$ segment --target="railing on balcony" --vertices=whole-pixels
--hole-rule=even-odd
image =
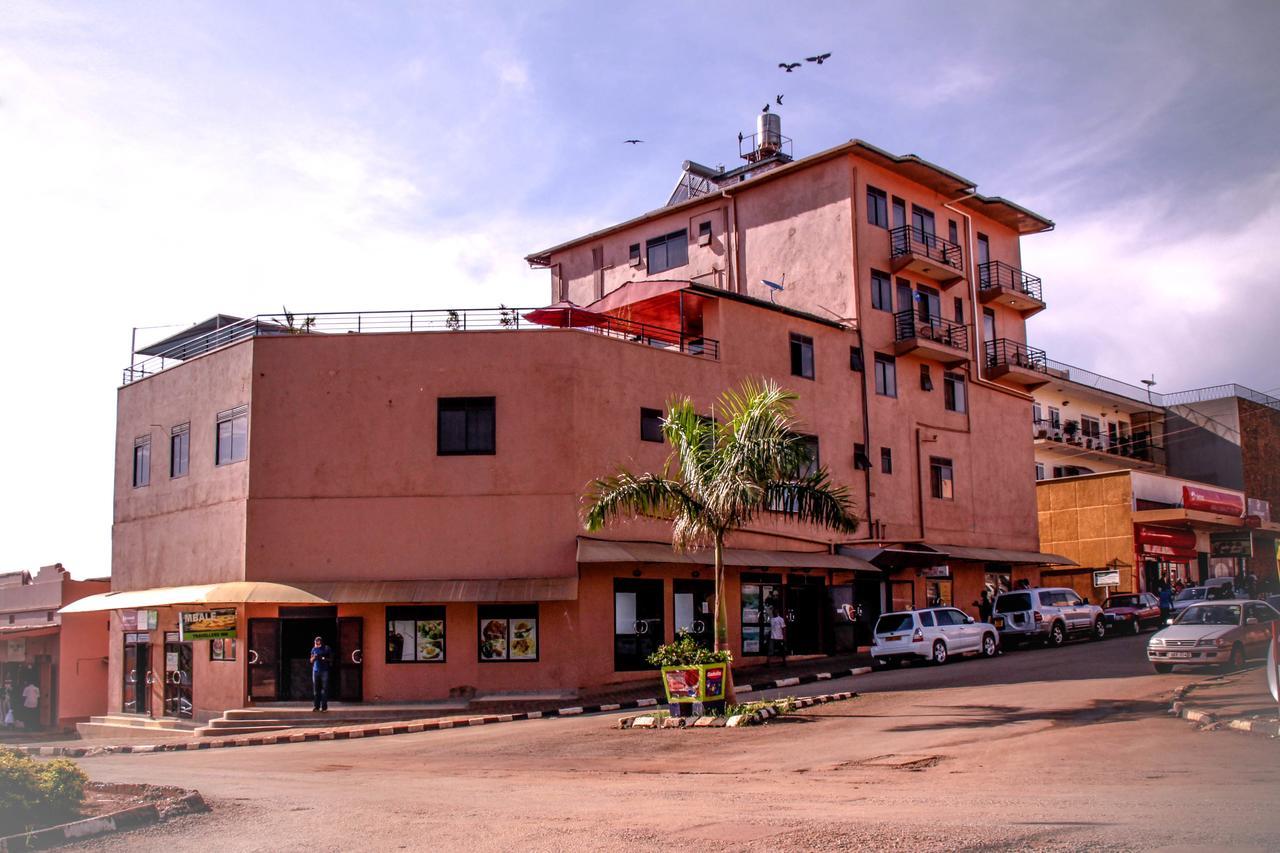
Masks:
[[[962,252],[959,246],[915,226],[903,225],[890,230],[891,244],[891,256],[895,258],[910,254],[922,256],[954,269],[959,276],[963,274]]]
[[[266,337],[356,334],[492,331],[537,331],[551,329],[571,329],[716,360],[719,356],[719,341],[681,331],[570,308],[537,309],[504,307],[499,308],[304,314],[264,314],[248,318],[199,336],[182,340],[163,352],[132,364],[123,370],[123,385],[154,374],[194,357],[255,337]],[[535,323],[524,316],[535,311],[553,313],[546,323]]]
[[[1100,434],[1091,434],[1083,432],[1077,423],[1074,428],[1065,427],[1073,421],[1054,423],[1046,418],[1032,420],[1033,438],[1045,439],[1061,443],[1073,452],[1092,451],[1164,465],[1164,448],[1148,431],[1140,430],[1129,433],[1119,433],[1115,436]]]
[[[1042,280],[1002,261],[989,261],[978,265],[977,269],[980,289],[1002,287],[1021,293],[1043,303]]]
[[[1000,338],[985,343],[987,368],[1002,366],[1018,367],[1041,372],[1047,372],[1047,357],[1044,351],[1010,339]]]
[[[895,328],[895,341],[903,341],[913,339],[925,339],[944,344],[961,351],[968,351],[968,330],[964,324],[952,322],[930,314],[924,314],[911,308],[894,314]]]

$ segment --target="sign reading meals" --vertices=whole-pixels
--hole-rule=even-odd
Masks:
[[[199,611],[185,611],[180,613],[181,641],[221,639],[230,639],[237,637],[237,617],[235,608],[224,608]]]

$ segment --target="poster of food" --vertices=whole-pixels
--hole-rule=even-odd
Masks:
[[[510,660],[536,660],[538,655],[537,640],[537,620],[525,618],[510,620]]]
[[[668,667],[663,669],[663,675],[666,688],[668,702],[678,702],[693,701],[698,697],[699,689],[699,671],[697,667]]]
[[[180,613],[181,640],[186,641],[237,637],[237,616],[235,608],[221,608],[202,611],[185,611]]]
[[[508,629],[510,620],[506,619],[493,618],[483,620],[481,627],[480,648],[480,657],[484,660],[504,660],[508,658]]]
[[[444,620],[426,620],[417,622],[417,661],[439,661],[444,659]]]

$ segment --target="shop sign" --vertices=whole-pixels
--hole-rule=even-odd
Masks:
[[[1211,556],[1216,557],[1253,557],[1252,536],[1251,530],[1238,531],[1215,532],[1210,534]]]
[[[935,566],[931,566],[923,568],[920,576],[930,578],[947,578],[951,575],[948,563]]]
[[[180,612],[181,641],[236,638],[237,616],[235,607],[201,611]]]
[[[1238,518],[1245,514],[1246,505],[1243,496],[1197,486],[1183,485],[1183,509],[1213,513]]]
[[[119,610],[122,630],[130,632],[155,630],[158,626],[158,611],[154,610]]]
[[[1093,571],[1093,583],[1094,587],[1120,586],[1120,569],[1105,569]]]
[[[662,676],[668,703],[688,703],[724,700],[727,663],[714,663],[716,664],[667,666],[662,668]]]
[[[7,657],[9,661],[19,661],[25,659],[25,638],[20,639],[11,639],[7,641]]]
[[[1259,518],[1263,522],[1271,522],[1271,517],[1270,505],[1269,501],[1255,498],[1247,498],[1247,515]]]

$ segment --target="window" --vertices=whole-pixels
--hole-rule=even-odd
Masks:
[[[1099,419],[1085,415],[1081,415],[1081,432],[1085,437],[1094,438],[1099,438],[1101,434]]]
[[[896,362],[894,358],[880,353],[875,353],[875,380],[876,394],[884,396],[897,397],[896,378]]]
[[[134,488],[143,487],[149,485],[150,471],[150,457],[151,439],[149,435],[135,438],[133,453],[133,464],[132,483]]]
[[[699,223],[698,234],[698,238],[697,242],[699,246],[707,246],[711,243],[712,235],[712,224],[709,220]]]
[[[892,474],[892,453],[891,448],[886,447],[882,447],[880,451],[881,463],[881,470],[883,474]]]
[[[918,614],[920,621],[921,627],[935,627],[934,615],[932,611],[923,611]]]
[[[188,472],[189,464],[190,426],[189,423],[172,427],[170,445],[170,478],[184,477]]]
[[[1035,465],[1035,477],[1036,481],[1041,481],[1045,479],[1045,467],[1043,463],[1036,462]]]
[[[820,462],[819,440],[817,436],[796,435],[806,460],[788,475],[798,479],[808,477],[818,469]],[[795,503],[795,497],[784,487],[781,492],[770,495],[767,502],[769,510],[781,512],[796,512],[798,508]]]
[[[1037,402],[1032,405],[1033,424],[1038,425],[1042,423],[1043,419],[1043,411],[1041,403]]]
[[[925,598],[927,606],[940,607],[953,604],[952,587],[952,579],[947,577],[932,579],[927,579],[925,586]],[[944,626],[948,624],[949,620],[946,615],[950,611],[942,610],[937,612],[939,626]]]
[[[236,639],[232,638],[210,639],[210,661],[235,661],[237,658],[237,652]]]
[[[646,244],[647,264],[648,273],[652,274],[686,265],[688,261],[688,239],[687,228],[664,236],[648,240]]]
[[[850,370],[857,372],[864,372],[864,361],[862,351],[860,347],[850,347]]]
[[[872,308],[892,313],[893,309],[892,302],[892,292],[890,275],[881,271],[871,270]]]
[[[912,224],[916,231],[920,234],[932,235],[936,234],[935,227],[935,220],[934,215],[931,211],[913,204],[912,207]]]
[[[438,455],[491,455],[495,453],[495,397],[475,397],[471,398],[442,398],[438,400]]]
[[[442,663],[446,661],[446,608],[442,606],[423,606],[405,607],[386,607],[386,628],[387,634],[386,663],[418,662],[423,663]]]
[[[867,211],[869,224],[884,228],[888,228],[887,196],[884,191],[867,185]]]
[[[894,196],[892,200],[893,224],[894,228],[898,228],[907,224],[906,219],[906,202],[902,199]]]
[[[791,333],[790,341],[791,374],[803,378],[814,379],[814,363],[813,342],[812,337]]]
[[[995,314],[992,308],[983,308],[983,327],[984,341],[992,341],[996,340],[996,335]]]
[[[640,408],[640,431],[642,440],[651,442],[662,443],[664,439],[662,428],[662,412],[656,409]]]
[[[953,465],[951,459],[936,457],[930,457],[931,496],[938,499],[950,500],[954,498]]]
[[[216,440],[215,457],[217,466],[244,460],[247,456],[247,406],[241,406],[234,409],[219,413],[216,418]]]
[[[634,244],[631,244],[629,248],[629,265],[633,267],[637,267],[641,265],[642,261],[641,252],[641,245],[638,243]]]
[[[944,405],[947,411],[966,412],[965,380],[961,374],[947,373],[944,376]]]
[[[930,393],[933,389],[930,366],[922,364],[920,367],[920,385],[922,390]]]
[[[960,324],[964,324],[965,320],[963,300],[959,297],[954,297],[953,303],[954,305],[954,321]]]
[[[855,443],[854,448],[854,467],[858,470],[870,470],[871,466],[870,460],[868,456],[865,444]]]
[[[1055,430],[1061,429],[1061,421],[1060,410],[1056,407],[1049,406],[1049,419],[1050,427]]]
[[[990,262],[990,253],[989,238],[985,235],[980,233],[976,236],[977,242],[978,264],[984,264]],[[983,283],[987,283],[984,279]]]
[[[948,220],[948,238],[950,243],[958,245],[959,241],[957,221],[953,220]]]
[[[481,662],[513,661],[518,662],[536,662],[539,658],[539,613],[537,604],[478,607],[479,638],[478,655]]]

